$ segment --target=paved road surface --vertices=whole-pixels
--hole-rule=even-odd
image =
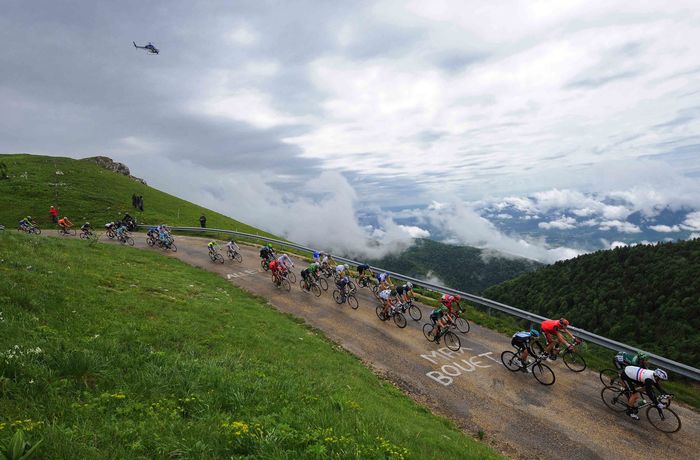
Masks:
[[[369,366],[392,381],[417,401],[454,420],[465,431],[474,434],[482,430],[486,440],[506,455],[513,458],[622,459],[650,458],[679,459],[699,458],[700,414],[688,408],[673,404],[683,423],[682,430],[669,436],[654,429],[644,416],[637,422],[606,408],[600,398],[601,384],[595,372],[572,373],[559,361],[550,364],[556,375],[556,383],[548,387],[541,385],[529,374],[508,372],[500,362],[500,352],[510,348],[509,337],[473,324],[467,335],[460,334],[462,349],[456,353],[426,341],[421,331],[430,309],[423,308],[424,319],[417,323],[408,318],[408,327],[400,330],[392,321],[382,322],[375,315],[376,302],[367,289],[359,289],[359,310],[352,310],[345,304],[339,306],[331,299],[330,290],[317,298],[293,285],[291,292],[284,292],[272,284],[269,273],[260,268],[257,248],[242,247],[243,263],[226,260],[224,265],[212,263],[207,256],[206,239],[177,236],[176,241],[179,251],[168,255],[219,274],[238,286],[265,298],[279,310],[299,317],[360,358]],[[146,248],[144,235],[135,234],[136,246]],[[304,263],[295,261],[297,278]]]

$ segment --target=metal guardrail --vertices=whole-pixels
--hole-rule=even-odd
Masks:
[[[406,281],[410,281],[415,284],[435,291],[457,295],[470,302],[489,308],[494,309],[506,314],[538,324],[548,318],[485,298],[419,279],[373,266],[373,270],[387,273],[394,278]],[[298,244],[284,241],[249,233],[221,229],[194,227],[171,227],[172,230],[181,231],[207,233],[221,233],[254,239],[313,253],[316,249],[309,248]],[[630,353],[637,353],[643,350],[598,335],[577,327],[569,327],[574,331],[575,335],[587,341],[604,347],[614,351],[624,351]],[[700,370],[684,364],[663,357],[652,353],[645,352],[652,358],[653,362],[670,371],[700,382]],[[336,260],[355,265],[362,263],[345,257],[332,256]],[[138,225],[144,228],[151,227],[146,225]]]

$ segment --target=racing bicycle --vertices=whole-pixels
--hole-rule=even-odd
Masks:
[[[405,328],[407,324],[407,321],[400,309],[393,305],[390,308],[388,313],[384,313],[384,308],[381,304],[376,307],[375,312],[378,318],[383,321],[387,321],[389,318],[393,318],[394,323],[400,328]]]
[[[666,433],[674,433],[680,430],[681,426],[681,421],[679,417],[670,406],[673,398],[673,394],[666,394],[656,399],[665,406],[662,410],[654,405],[648,396],[645,399],[649,401],[637,407],[639,412],[646,407],[645,413],[648,420],[656,429]],[[629,392],[626,388],[619,386],[606,386],[601,391],[601,398],[607,407],[616,412],[625,412],[629,407],[627,403]]]
[[[455,351],[459,351],[461,344],[459,337],[451,331],[449,326],[442,327],[435,335],[435,328],[438,327],[436,323],[425,323],[423,326],[423,333],[426,339],[430,342],[437,342],[441,338],[443,338],[448,349]]]
[[[535,359],[531,361],[529,357],[527,363],[523,364],[521,360],[515,352],[508,350],[501,353],[501,360],[506,368],[512,372],[523,371],[532,373],[533,377],[541,384],[547,386],[554,384],[555,380],[555,375],[551,368],[542,362],[544,358],[540,355],[530,355]]]
[[[224,258],[219,251],[213,249],[209,249],[209,253],[208,254],[212,262],[216,263],[217,262],[221,264],[224,264]]]
[[[576,338],[574,343],[558,353],[558,356],[562,358],[567,368],[574,372],[581,372],[586,369],[587,365],[585,359],[576,351],[576,347],[582,344],[583,342],[580,338]],[[531,342],[531,347],[535,355],[545,355],[545,348],[539,340]],[[556,347],[560,345],[555,345]]]

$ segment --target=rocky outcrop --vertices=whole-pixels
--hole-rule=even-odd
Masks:
[[[85,161],[91,161],[102,167],[106,169],[126,176],[132,179],[145,185],[147,185],[146,181],[140,178],[135,177],[131,175],[128,166],[120,162],[116,162],[110,158],[105,156],[98,156],[82,159]]]

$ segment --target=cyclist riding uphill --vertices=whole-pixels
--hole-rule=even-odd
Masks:
[[[637,354],[631,354],[621,351],[615,355],[613,359],[613,363],[616,368],[621,371],[627,366],[637,366],[645,368],[649,368],[649,358],[648,354],[644,352],[640,352]]]
[[[208,249],[210,253],[217,253],[219,249],[219,246],[217,242],[212,240],[207,244]]]
[[[286,271],[295,266],[291,259],[287,254],[282,254],[277,260],[279,268],[283,271]]]
[[[274,252],[272,248],[271,244],[266,244],[268,245],[263,246],[260,251],[260,258],[268,261],[274,258]]]
[[[515,333],[512,337],[511,344],[517,351],[517,356],[520,361],[521,371],[527,372],[528,353],[531,352],[531,341],[537,339],[540,335],[536,329],[533,328],[528,331],[522,331]]]
[[[83,232],[87,232],[91,231],[91,226],[89,222],[85,222],[80,228],[81,231]]]
[[[397,298],[400,303],[407,303],[413,296],[413,285],[410,281],[405,284],[397,287],[396,290]]]
[[[578,341],[568,329],[569,321],[564,318],[557,320],[546,320],[541,323],[541,329],[545,336],[547,343],[545,350],[545,354],[548,355],[548,359],[552,361],[556,360],[559,352],[559,348],[554,348],[555,343],[568,347],[573,346],[564,339],[562,332],[566,333],[573,341]],[[556,336],[557,341],[552,340],[552,335]]]
[[[26,216],[26,217],[19,221],[19,226],[26,230],[30,228],[31,227],[36,225],[33,220],[31,216]]]
[[[456,305],[452,305],[461,301],[461,296],[457,295],[453,296],[449,294],[445,294],[441,297],[440,302],[447,308],[451,314],[455,314]]]
[[[65,231],[73,225],[73,223],[65,216],[58,220],[58,224],[61,229]]]
[[[442,331],[447,328],[447,324],[451,319],[451,313],[448,307],[443,304],[434,309],[431,313],[430,316],[433,325],[432,334],[434,338],[435,343],[440,344],[440,338],[442,335]]]
[[[376,276],[377,280],[379,284],[379,289],[380,291],[385,290],[392,285],[390,277],[387,272],[382,272],[384,273],[378,273]]]
[[[628,401],[627,415],[636,420],[639,420],[637,402],[641,396],[639,391],[643,387],[638,387],[640,383],[643,384],[644,391],[650,398],[656,407],[660,409],[665,409],[666,405],[658,401],[654,389],[655,388],[659,391],[661,395],[666,394],[659,384],[659,380],[668,380],[668,374],[662,369],[651,370],[642,368],[635,366],[627,366],[621,374],[622,379],[630,393]]]

